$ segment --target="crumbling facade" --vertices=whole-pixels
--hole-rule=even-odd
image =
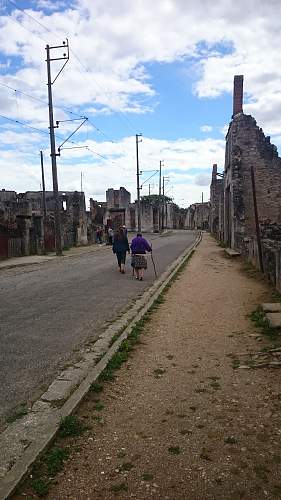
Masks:
[[[47,251],[55,251],[54,204],[53,192],[46,192],[46,217],[44,216],[42,192],[29,191],[25,193],[18,194],[14,191],[8,191],[2,190],[0,193],[0,258],[36,254],[41,254]],[[59,197],[61,221],[62,233],[62,247],[68,247],[87,244],[88,240],[87,233],[87,220],[84,193],[76,192],[60,192]]]
[[[185,227],[188,229],[209,230],[210,206],[210,202],[204,202],[202,203],[196,203],[189,206],[187,210],[186,217]]]
[[[22,194],[17,195],[16,191],[7,191],[3,189],[0,193],[0,258],[5,258],[40,253],[42,253],[44,245],[44,231],[42,223],[42,217],[37,214],[32,212],[32,207],[30,201]]]
[[[243,75],[237,75],[234,79],[233,114],[226,137],[225,163],[223,181],[216,179],[213,171],[211,190],[211,231],[229,247],[238,251],[253,263],[263,269],[265,273],[277,287],[281,290],[281,158],[279,158],[276,146],[270,142],[270,137],[266,137],[254,118],[243,113]],[[218,217],[219,225],[218,232],[214,223],[215,217]],[[223,191],[223,203],[219,200]],[[256,212],[254,204],[254,194],[256,199]],[[261,253],[259,253],[258,240],[260,243]]]
[[[215,235],[219,239],[221,239],[223,234],[223,214],[224,192],[223,179],[218,177],[217,164],[213,164],[212,179],[210,190],[210,203],[209,226],[210,232]]]
[[[224,179],[224,240],[225,244],[240,251],[247,256],[253,252],[251,240],[256,239],[256,226],[253,197],[254,191],[256,192],[258,219],[261,230],[261,237],[265,236],[269,228],[279,226],[281,222],[281,160],[278,156],[277,147],[270,142],[270,138],[265,135],[252,116],[244,114],[242,110],[242,91],[243,77],[235,77],[234,84],[234,104],[233,115],[226,138],[226,145]]]
[[[124,187],[120,187],[120,189],[116,190],[111,188],[106,191],[106,209],[103,218],[103,223],[105,227],[110,227],[115,230],[121,226],[126,225],[126,212],[130,206],[131,200],[131,195]]]

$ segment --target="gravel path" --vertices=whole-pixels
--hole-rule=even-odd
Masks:
[[[154,312],[141,339],[141,343],[118,372],[116,381],[107,383],[99,398],[104,407],[101,411],[95,411],[94,394],[90,395],[77,412],[92,428],[74,442],[76,449],[65,468],[57,477],[57,483],[50,491],[48,499],[129,499],[193,500],[272,499],[281,498],[281,442],[280,408],[281,404],[280,373],[278,369],[243,370],[233,368],[233,361],[247,350],[258,351],[270,342],[261,337],[249,318],[249,313],[260,303],[271,299],[271,290],[265,283],[241,271],[241,262],[228,259],[209,235],[205,235],[202,242],[184,271],[166,294],[164,303]]]

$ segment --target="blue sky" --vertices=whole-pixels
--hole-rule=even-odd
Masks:
[[[232,87],[234,74],[244,74],[245,82],[244,112],[252,114],[278,147],[281,141],[280,118],[281,106],[279,56],[280,21],[274,0],[267,1],[266,8],[260,1],[248,0],[246,8],[242,1],[219,0],[215,3],[210,0],[162,0],[134,2],[127,0],[76,0],[71,3],[63,0],[3,0],[0,9],[0,116],[0,158],[1,188],[21,190],[40,190],[39,150],[44,151],[47,186],[51,190],[51,174],[49,152],[45,44],[61,44],[67,35],[70,46],[70,61],[54,85],[55,120],[67,120],[78,115],[89,117],[89,121],[73,138],[76,144],[68,143],[68,147],[79,146],[79,149],[64,150],[58,160],[59,186],[61,190],[80,189],[80,177],[83,172],[83,188],[87,196],[103,201],[107,187],[126,186],[135,198],[135,134],[141,132],[144,138],[139,147],[141,169],[157,169],[160,160],[164,160],[164,172],[170,179],[167,189],[177,203],[184,207],[201,200],[201,193],[208,199],[212,164],[217,163],[222,171],[224,158],[224,137],[232,112]],[[57,146],[72,132],[79,122],[60,123],[57,140]],[[151,183],[152,192],[156,192],[158,183],[156,178]],[[54,76],[59,68],[54,62],[52,69]],[[147,194],[149,184],[145,184],[142,194]]]

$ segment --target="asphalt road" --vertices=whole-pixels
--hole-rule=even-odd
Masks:
[[[152,264],[148,255],[149,267],[145,275],[144,281],[140,282],[132,278],[129,258],[127,262],[127,271],[124,276],[119,273],[110,247],[104,247],[101,251],[79,255],[66,259],[58,259],[39,265],[0,271],[0,424],[18,408],[20,404],[28,404],[42,393],[67,362],[75,358],[75,350],[98,337],[104,326],[130,307],[131,303],[147,289],[155,279]],[[190,231],[176,231],[164,237],[156,235],[148,237],[153,243],[153,252],[158,274],[164,271],[170,263],[176,259],[184,249],[193,243],[196,235]]]

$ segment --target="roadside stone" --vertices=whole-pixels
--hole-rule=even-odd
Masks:
[[[268,319],[269,323],[272,328],[276,328],[281,327],[281,312],[269,313],[270,312],[266,313],[266,318]]]
[[[70,393],[74,385],[72,381],[70,380],[62,380],[56,379],[50,386],[46,392],[41,396],[41,400],[44,401],[51,401],[64,400]]]
[[[281,303],[263,303],[262,306],[263,311],[268,312],[281,312]]]

